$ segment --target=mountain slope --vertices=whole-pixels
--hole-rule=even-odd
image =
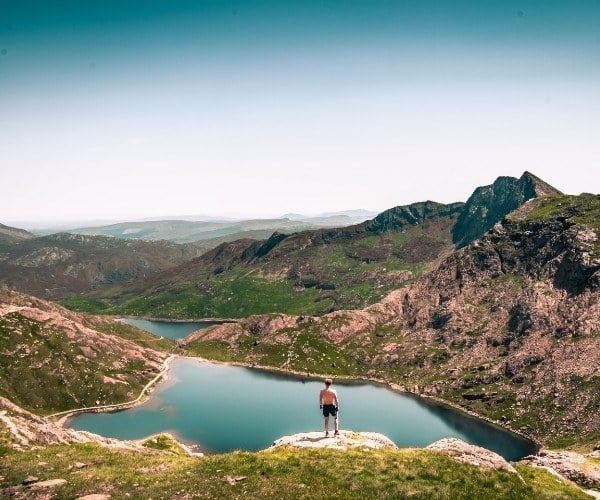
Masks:
[[[466,202],[464,209],[453,229],[453,242],[460,248],[479,238],[506,215],[516,209],[530,199],[551,195],[557,195],[562,193],[529,172],[525,172],[519,179],[511,177],[499,177],[493,184],[477,188]]]
[[[236,317],[273,312],[317,315],[340,309],[358,309],[381,299],[385,294],[414,280],[440,258],[453,250],[455,241],[466,244],[512,210],[531,198],[558,191],[526,171],[520,179],[504,177],[498,179],[493,185],[475,189],[467,205],[456,203],[446,205],[430,201],[392,208],[363,223],[341,228],[304,231],[289,235],[278,233],[263,241],[237,241],[221,245],[190,262],[145,280],[93,294],[113,307],[112,312],[173,317]],[[78,300],[70,305],[94,310],[95,304]]]
[[[142,387],[156,374],[167,355],[148,346],[164,349],[171,343],[131,327],[116,322],[112,319],[82,316],[51,303],[16,292],[0,291],[0,395],[23,407],[36,412],[50,412],[109,403],[124,402],[136,398]]]
[[[578,443],[594,443],[600,440],[600,245],[600,195],[554,196],[532,201],[506,218],[480,240],[448,256],[435,269],[410,286],[392,292],[382,301],[362,311],[340,311],[318,318],[273,315],[252,317],[238,324],[224,325],[200,332],[186,339],[187,348],[202,356],[276,366],[290,370],[374,377],[454,402],[556,446]]]
[[[34,238],[35,235],[25,230],[4,225],[0,223],[0,244],[9,244],[18,242],[27,239]]]
[[[386,292],[412,280],[422,272],[430,262],[452,249],[451,229],[461,209],[461,203],[446,205],[433,202],[421,202],[409,206],[393,208],[364,223],[344,228],[305,231],[289,235],[275,233],[265,241],[242,240],[222,245],[185,264],[149,278],[94,295],[116,305],[111,312],[132,314],[149,313],[159,316],[190,317],[243,317],[251,314],[278,311],[305,314],[321,314],[333,309],[362,307],[384,296]]]
[[[149,275],[184,262],[198,255],[200,251],[192,245],[180,245],[163,241],[159,242],[125,241],[107,237],[74,235],[66,232],[42,237],[30,238],[10,243],[0,243],[0,287],[13,289],[45,298],[57,299],[79,292],[88,291],[108,283],[115,283]]]

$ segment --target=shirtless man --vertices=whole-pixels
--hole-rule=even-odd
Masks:
[[[339,435],[338,418],[338,413],[339,405],[337,393],[335,390],[331,389],[332,379],[325,379],[325,388],[320,391],[319,400],[320,409],[323,409],[325,436],[329,436],[329,415],[334,416],[335,430],[334,435]]]

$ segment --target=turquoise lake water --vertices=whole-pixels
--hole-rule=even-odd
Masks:
[[[318,407],[318,395],[323,382],[269,373],[255,369],[214,364],[188,358],[174,360],[167,380],[159,384],[147,402],[135,408],[113,413],[81,414],[71,419],[69,424],[72,428],[90,431],[104,436],[125,439],[137,439],[163,431],[171,432],[187,443],[195,444],[201,452],[225,452],[237,449],[258,450],[270,446],[274,440],[285,435],[322,429],[323,419]],[[411,395],[398,394],[384,387],[371,384],[334,385],[340,397],[340,428],[355,431],[373,431],[385,434],[399,446],[422,447],[444,437],[453,436],[495,451],[510,460],[516,460],[535,451],[535,446],[520,437],[458,411]]]
[[[216,323],[208,322],[179,322],[157,321],[133,318],[121,318],[119,321],[136,327],[159,336],[161,336],[176,341],[185,337],[191,333],[200,329],[207,328],[214,325]]]

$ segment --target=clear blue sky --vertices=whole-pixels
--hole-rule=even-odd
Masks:
[[[498,175],[519,175],[527,169],[566,192],[600,191],[600,1],[487,1],[375,0],[296,1],[220,0],[170,1],[154,0],[0,1],[0,223],[30,220],[106,219],[185,214],[266,216],[289,212],[312,213],[353,208],[381,209],[426,199],[447,202],[466,199],[475,186],[492,182]]]

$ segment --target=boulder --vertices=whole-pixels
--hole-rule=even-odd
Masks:
[[[566,451],[562,451],[558,452],[546,450],[540,450],[537,455],[528,456],[522,459],[519,463],[527,465],[545,468],[549,469],[585,488],[592,488],[600,491],[600,467],[586,460],[585,456],[574,452]]]
[[[288,446],[302,448],[327,448],[340,449],[344,450],[353,447],[364,447],[376,449],[385,447],[396,448],[396,445],[388,438],[381,434],[373,432],[354,432],[345,430],[341,430],[339,436],[334,436],[332,431],[327,438],[323,432],[313,432],[301,433],[283,437],[275,441],[269,449],[272,449],[283,446]]]
[[[514,467],[507,462],[503,457],[485,448],[469,444],[457,438],[445,438],[428,445],[427,449],[435,450],[449,455],[455,460],[459,462],[466,463],[481,467],[503,469],[516,474]]]

